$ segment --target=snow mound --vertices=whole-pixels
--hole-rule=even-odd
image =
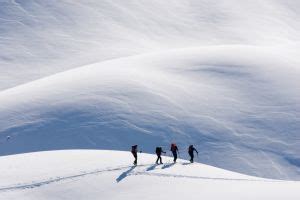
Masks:
[[[139,144],[145,152],[152,153],[156,145],[160,145],[168,150],[170,142],[177,142],[184,158],[187,145],[195,144],[200,152],[200,162],[234,171],[262,177],[300,180],[300,142],[299,138],[300,122],[300,84],[299,77],[300,25],[299,14],[300,4],[298,0],[254,0],[250,1],[230,0],[223,1],[197,0],[171,0],[167,1],[155,0],[76,0],[45,1],[33,0],[0,0],[0,106],[0,155],[6,155],[36,151],[80,148],[85,149],[102,149],[127,150],[133,144]]]
[[[298,0],[270,0],[266,1],[256,0],[249,1],[231,0],[222,1],[198,0],[170,0],[166,1],[156,0],[88,0],[67,0],[53,1],[31,0],[0,0],[0,50],[0,90],[8,88],[59,72],[69,69],[92,63],[125,56],[170,49],[211,45],[230,45],[234,44],[266,46],[283,45],[283,49],[299,48],[300,25],[299,14],[300,5]]]
[[[127,199],[182,199],[186,198],[191,199],[227,199],[238,200],[244,198],[251,200],[261,200],[268,199],[279,200],[284,199],[297,200],[300,194],[299,189],[299,182],[285,181],[279,181],[248,176],[224,170],[201,164],[190,164],[184,160],[180,160],[175,164],[171,163],[171,157],[163,157],[164,165],[157,165],[153,164],[156,156],[148,154],[139,154],[139,165],[135,167],[131,165],[132,159],[130,152],[104,151],[73,150],[69,151],[42,152],[0,157],[0,199],[4,200],[8,199],[12,200],[16,199],[29,200],[52,199],[58,200],[62,199],[95,200],[100,198],[108,200]]]
[[[185,158],[188,144],[195,144],[200,152],[200,162],[252,175],[272,178],[300,180],[299,158],[300,102],[299,78],[300,73],[297,61],[292,59],[293,54],[282,54],[281,49],[234,45],[236,46],[216,46],[168,51],[117,59],[86,66],[68,71],[0,92],[0,154],[4,155],[35,151],[80,148],[127,150],[133,144],[139,144],[145,152],[152,153],[158,144],[168,150],[170,142],[177,142]]]

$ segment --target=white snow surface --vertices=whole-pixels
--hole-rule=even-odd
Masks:
[[[70,151],[65,151],[41,152],[0,157],[0,199],[3,200],[30,200],[53,199],[57,200],[70,199],[84,200],[105,199],[109,200],[146,199],[192,199],[209,199],[213,200],[222,199],[227,199],[238,200],[242,199],[251,200],[263,200],[267,199],[278,200],[285,199],[294,200],[298,200],[300,193],[299,189],[300,183],[292,181],[282,181],[252,177],[197,163],[191,164],[185,160],[180,160],[175,164],[172,163],[170,157],[163,157],[164,165],[154,165],[155,155],[145,154],[139,154],[139,164],[135,167],[131,165],[132,157],[130,152],[82,150],[72,150]]]
[[[300,24],[299,16],[300,2],[296,0],[211,0],[124,0],[39,0],[0,0],[0,61],[0,89],[4,89],[62,71],[87,64],[125,56],[171,49],[212,45],[228,45],[232,44],[253,45],[284,45],[282,51],[293,48],[299,50]]]
[[[128,150],[132,144],[138,144],[144,152],[153,153],[156,146],[162,146],[168,151],[170,142],[177,142],[183,158],[187,158],[185,153],[188,144],[194,144],[199,151],[199,162],[250,175],[277,179],[300,180],[300,78],[299,12],[300,6],[298,0],[242,0],[213,1],[207,0],[112,0],[44,1],[40,0],[12,1],[0,0],[0,95],[0,155],[8,155],[35,151],[73,149],[95,149]]]

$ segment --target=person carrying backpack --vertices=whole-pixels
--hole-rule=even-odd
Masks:
[[[188,152],[190,156],[190,162],[193,163],[194,161],[194,152],[195,150],[198,156],[198,151],[195,149],[193,145],[190,145],[188,149]]]
[[[163,147],[156,147],[156,153],[157,157],[156,164],[160,164],[158,162],[159,160],[161,165],[162,163],[163,165],[161,155],[163,153],[167,153],[163,151],[162,148]]]
[[[133,145],[131,149],[131,153],[132,153],[135,159],[133,163],[135,165],[137,165],[137,157],[138,149],[138,145]]]
[[[173,160],[175,164],[178,156],[176,155],[180,152],[178,152],[178,148],[176,144],[174,143],[172,143],[171,146],[170,151],[172,152],[173,156],[174,159]]]

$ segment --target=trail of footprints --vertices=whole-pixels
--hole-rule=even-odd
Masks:
[[[149,176],[154,176],[172,178],[180,178],[197,179],[208,180],[231,181],[248,181],[271,182],[280,182],[280,180],[272,180],[250,179],[227,178],[217,177],[193,176],[174,174],[163,173],[154,171],[159,170],[164,170],[173,166],[173,164],[156,165],[150,164],[142,164],[144,165],[132,166],[121,166],[114,168],[101,169],[87,172],[84,172],[69,176],[50,178],[47,180],[38,181],[29,183],[22,183],[16,184],[12,186],[2,187],[0,188],[0,192],[5,192],[14,190],[18,190],[31,189],[58,182],[71,179],[79,178],[90,175],[95,175],[107,172],[121,171],[124,170],[116,179],[117,184],[122,181],[122,180],[130,176],[136,176],[140,175]],[[185,163],[180,163],[183,164]]]

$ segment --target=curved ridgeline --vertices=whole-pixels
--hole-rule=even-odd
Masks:
[[[216,3],[208,1],[173,1],[169,2],[153,1],[80,1],[72,4],[67,1],[54,2],[32,1],[21,2],[15,1],[1,2],[0,10],[0,46],[7,51],[0,51],[0,150],[0,156],[35,151],[66,149],[102,149],[129,150],[132,144],[138,144],[144,152],[154,153],[155,146],[164,146],[167,151],[171,142],[176,142],[183,153],[179,157],[186,158],[186,147],[190,144],[194,144],[200,152],[198,161],[231,170],[262,177],[299,180],[299,132],[300,128],[299,63],[299,15],[296,11],[299,6],[298,1],[253,1],[249,2],[231,1]]]

